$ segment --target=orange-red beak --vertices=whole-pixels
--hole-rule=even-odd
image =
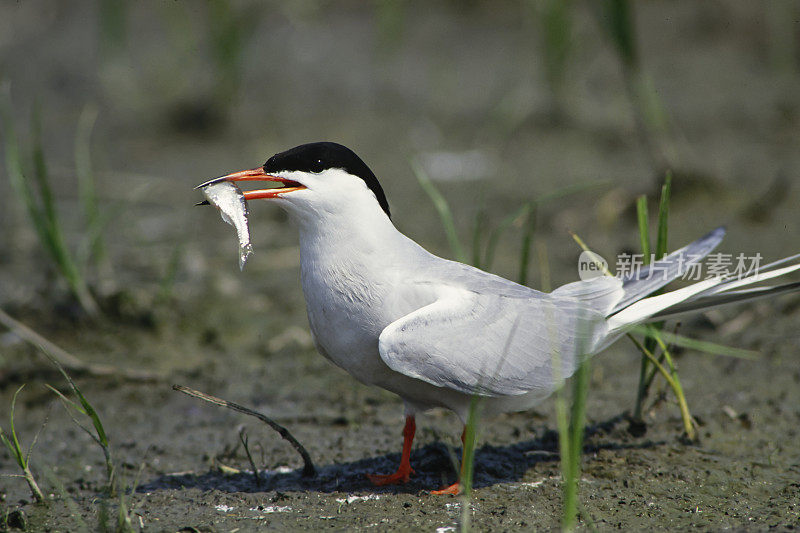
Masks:
[[[237,172],[209,180],[197,186],[196,190],[217,183],[225,181],[237,182],[240,181],[268,181],[280,183],[280,187],[242,191],[246,200],[275,198],[283,194],[299,190],[306,189],[300,183],[276,176],[272,175],[266,174],[262,167]]]

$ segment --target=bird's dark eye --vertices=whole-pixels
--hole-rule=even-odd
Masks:
[[[322,161],[321,159],[316,159],[312,164],[312,172],[318,173],[323,171],[324,170],[323,166]]]

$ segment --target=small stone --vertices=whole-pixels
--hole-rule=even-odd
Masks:
[[[27,519],[25,513],[20,509],[16,509],[9,512],[6,518],[6,526],[11,529],[26,530],[27,526]]]

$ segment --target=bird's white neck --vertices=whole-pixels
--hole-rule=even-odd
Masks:
[[[376,202],[355,202],[344,205],[337,205],[335,209],[326,210],[324,205],[314,211],[306,209],[300,210],[292,209],[288,210],[291,219],[298,228],[301,252],[304,259],[319,260],[319,253],[333,256],[329,260],[359,257],[369,257],[371,261],[381,262],[380,257],[395,256],[404,248],[408,239],[397,230],[391,221]]]

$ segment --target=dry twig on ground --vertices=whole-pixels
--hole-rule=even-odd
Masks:
[[[268,417],[260,413],[235,403],[215,397],[181,385],[175,384],[172,388],[190,396],[195,397],[210,403],[228,408],[257,418],[279,433],[281,437],[289,442],[301,456],[304,463],[303,474],[304,477],[313,477],[316,473],[315,467],[308,453],[302,444],[284,427]]]

